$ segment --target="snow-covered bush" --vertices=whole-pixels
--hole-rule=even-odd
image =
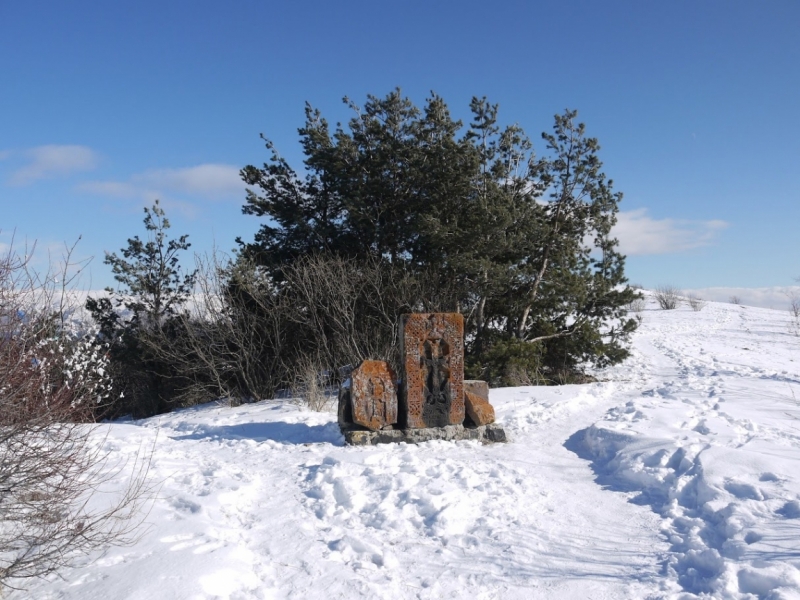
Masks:
[[[90,425],[97,404],[110,396],[113,385],[107,374],[107,357],[91,334],[70,318],[69,291],[63,287],[64,273],[69,266],[69,252],[59,276],[39,275],[28,270],[29,255],[13,253],[13,248],[0,258],[0,587],[21,587],[26,579],[47,575],[73,562],[78,556],[127,540],[137,523],[135,518],[147,492],[145,481],[147,461],[141,463],[139,473],[113,501],[99,507],[93,501],[100,485],[116,473],[106,465],[106,453],[94,439],[94,426]]]

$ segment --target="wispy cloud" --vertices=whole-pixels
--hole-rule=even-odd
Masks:
[[[239,168],[233,165],[219,164],[202,164],[193,167],[169,169],[154,169],[135,174],[125,181],[95,181],[79,184],[79,189],[89,193],[124,198],[141,198],[149,202],[158,197],[162,199],[172,194],[199,196],[209,200],[242,199],[246,187],[239,175]]]
[[[619,241],[621,252],[630,256],[678,253],[711,244],[720,232],[729,226],[727,222],[720,220],[697,221],[666,218],[656,219],[648,216],[646,208],[637,210],[619,213],[618,222],[613,232]]]
[[[93,150],[85,146],[75,145],[45,145],[23,151],[21,154],[28,162],[13,173],[10,178],[10,182],[14,185],[27,185],[37,180],[69,175],[76,172],[92,170],[98,165],[98,156]],[[6,153],[6,158],[11,155],[10,151]]]
[[[758,288],[736,287],[713,287],[681,290],[683,295],[693,294],[706,300],[722,302],[729,302],[732,297],[737,297],[742,305],[776,309],[781,310],[788,310],[791,298],[800,298],[800,286],[775,286]]]

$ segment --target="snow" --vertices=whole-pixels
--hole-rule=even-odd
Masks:
[[[770,600],[800,598],[800,339],[791,333],[788,312],[709,302],[703,310],[660,311],[649,301],[628,362],[598,374],[598,384],[492,389],[490,398],[512,441],[507,444],[481,445],[476,442],[428,442],[417,446],[344,447],[333,413],[314,413],[287,402],[265,402],[233,408],[213,404],[144,420],[113,423],[98,430],[112,455],[123,460],[154,444],[151,473],[161,486],[136,545],[109,550],[9,598],[43,600],[349,598],[741,598]]]

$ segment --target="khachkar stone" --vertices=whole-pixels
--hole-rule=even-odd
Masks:
[[[397,422],[398,410],[395,375],[386,361],[366,360],[352,372],[351,379],[350,396],[352,421],[356,424],[371,430],[376,431]]]
[[[400,413],[400,424],[409,429],[441,427],[452,425],[460,425],[464,422],[465,412],[463,381],[464,357],[464,328],[463,315],[456,313],[417,313],[403,316],[400,328],[400,347],[402,354],[402,387]]]

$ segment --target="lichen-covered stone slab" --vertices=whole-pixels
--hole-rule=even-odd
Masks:
[[[478,380],[465,380],[463,383],[465,391],[471,392],[473,394],[482,398],[488,402],[489,400],[489,386],[486,381]]]
[[[465,391],[465,405],[466,413],[474,424],[478,426],[492,424],[495,420],[495,411],[491,404],[485,399],[469,391]]]
[[[383,361],[366,360],[353,371],[351,376],[350,401],[353,422],[374,431],[379,430],[389,425],[397,423],[398,413],[398,404],[395,375],[387,362]]]
[[[406,428],[429,428],[463,424],[465,413],[463,386],[464,358],[464,326],[463,315],[456,313],[416,313],[403,316],[400,327],[400,346],[402,354],[402,385],[400,415],[400,425]]]

